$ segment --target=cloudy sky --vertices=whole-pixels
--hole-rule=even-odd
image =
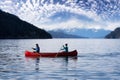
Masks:
[[[0,9],[2,10],[16,15],[23,20],[24,20],[33,24],[40,28],[46,29],[46,30],[66,28],[71,28],[69,29],[76,28],[88,28],[101,29],[114,30],[115,28],[120,26],[120,0],[0,0]]]

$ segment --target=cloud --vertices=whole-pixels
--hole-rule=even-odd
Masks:
[[[103,29],[107,29],[112,30],[119,26],[120,25],[120,21],[119,9],[120,1],[118,0],[81,0],[4,0],[6,1],[2,0],[0,2],[0,9],[5,10],[3,11],[9,12],[18,16],[22,19],[35,25],[41,28],[47,29],[47,30],[51,29],[64,28],[73,28],[77,27],[82,28],[88,28]]]

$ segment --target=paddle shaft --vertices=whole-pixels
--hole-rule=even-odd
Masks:
[[[57,56],[61,50],[61,48],[55,56],[56,58]]]

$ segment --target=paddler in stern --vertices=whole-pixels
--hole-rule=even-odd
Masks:
[[[64,46],[63,44],[63,48],[60,50],[64,50],[64,52],[68,52],[68,45],[67,42]]]

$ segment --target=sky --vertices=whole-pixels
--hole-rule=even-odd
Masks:
[[[38,27],[46,30],[61,29],[74,29],[72,28],[97,29],[114,30],[115,28],[120,26],[120,0],[0,0],[0,9],[6,12],[8,12],[17,16],[21,19],[30,23]]]

